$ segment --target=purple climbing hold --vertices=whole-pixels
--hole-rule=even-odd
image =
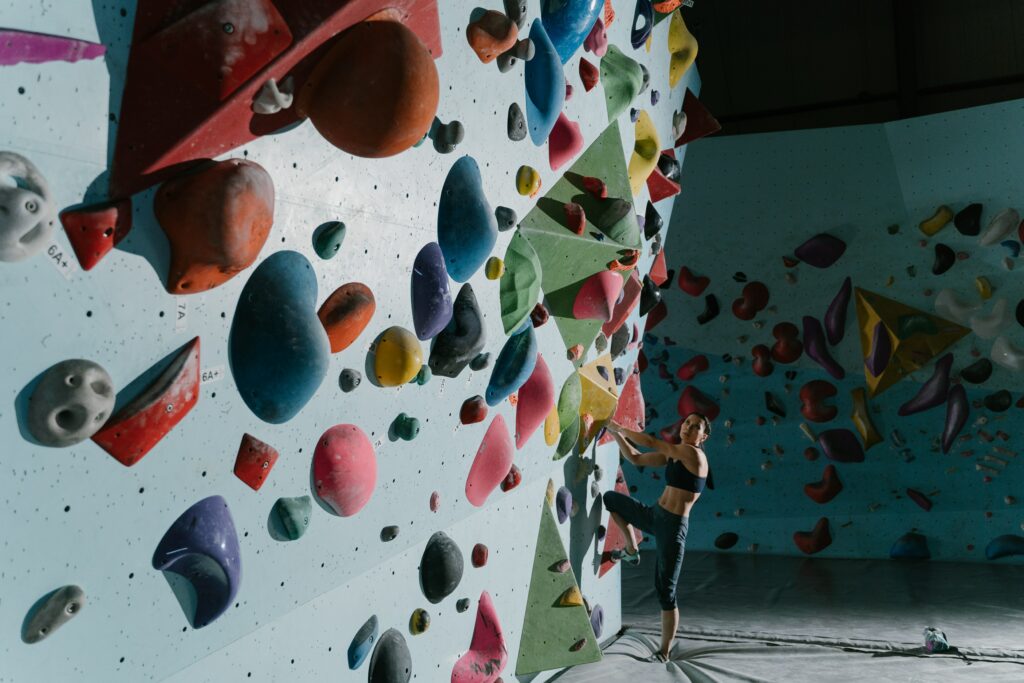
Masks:
[[[848,429],[837,428],[824,431],[818,435],[818,445],[829,459],[842,463],[864,462],[864,452],[860,442],[855,434]]]
[[[177,574],[189,582],[195,593],[195,611],[191,620],[194,628],[199,629],[211,623],[225,612],[234,600],[240,584],[241,574],[240,548],[236,531],[227,503],[220,495],[214,495],[197,502],[187,510],[173,523],[159,543],[152,558],[152,566],[156,569]]]
[[[843,339],[845,328],[847,311],[852,291],[852,282],[850,277],[846,277],[841,287],[830,304],[824,318],[824,326],[829,345],[835,346]]]
[[[590,616],[591,625],[597,638],[601,637],[603,631],[604,613],[602,606],[599,604],[595,604]]]
[[[558,490],[556,497],[555,504],[557,517],[560,524],[565,522],[570,515],[573,498],[571,493],[566,487],[562,486]]]
[[[447,326],[453,315],[453,305],[449,287],[449,281],[443,254],[439,245],[435,242],[430,242],[421,249],[414,261],[411,282],[411,294],[413,318],[417,336],[421,341],[433,338]]]
[[[812,266],[819,268],[826,268],[832,265],[842,256],[846,249],[845,241],[828,234],[822,233],[811,238],[799,246],[794,253],[798,259]]]
[[[914,397],[899,407],[898,415],[905,416],[926,410],[940,405],[946,401],[949,390],[951,368],[954,359],[952,354],[947,353],[936,362],[932,377],[923,384],[921,388]]]
[[[951,388],[948,395],[946,417],[942,437],[942,453],[948,453],[957,437],[965,425],[970,413],[970,404],[967,397],[965,388],[958,384]]]
[[[804,316],[802,320],[803,324],[803,331],[804,347],[806,354],[818,363],[835,379],[844,379],[845,371],[831,355],[827,346],[823,329],[819,321],[811,316]]]
[[[891,341],[888,330],[883,322],[879,321],[875,326],[872,335],[871,350],[868,357],[865,360],[865,364],[868,370],[873,377],[879,377],[887,367],[892,354],[892,348]]]

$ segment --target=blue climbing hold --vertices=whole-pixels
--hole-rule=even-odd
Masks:
[[[507,339],[495,362],[485,395],[488,406],[495,406],[522,386],[531,375],[536,364],[538,346],[532,325],[528,319],[525,325]]]
[[[927,542],[927,538],[920,533],[910,532],[900,537],[893,545],[890,550],[890,559],[917,559],[921,560],[930,559],[930,553]]]
[[[525,63],[526,109],[529,131],[532,142],[537,146],[542,146],[547,139],[563,107],[565,95],[565,79],[560,58],[540,19],[535,19],[531,26],[529,37],[535,46],[534,58]]]
[[[644,45],[648,38],[653,28],[654,22],[654,11],[651,0],[637,0],[635,8],[633,22],[631,30],[631,44],[634,49],[638,49]]]
[[[987,560],[993,560],[1008,556],[1020,555],[1024,555],[1024,537],[1010,534],[995,537],[986,547],[985,552]]]
[[[541,14],[544,27],[563,64],[567,63],[587,38],[597,20],[601,16],[604,5],[603,0],[584,0],[580,2],[541,2]]]
[[[356,633],[348,648],[348,662],[350,670],[354,670],[358,668],[370,653],[377,639],[378,633],[378,620],[376,615],[372,615]]]
[[[484,264],[496,243],[498,230],[497,220],[485,196],[478,164],[471,156],[462,156],[450,169],[443,186],[438,206],[438,242],[443,253],[448,275],[457,282],[466,282]]]
[[[236,384],[244,402],[261,420],[276,424],[284,423],[296,415],[315,393],[326,374],[330,355],[330,346],[327,334],[316,313],[317,279],[310,262],[302,255],[293,251],[281,251],[270,256],[257,267],[243,289],[235,313],[229,338],[229,359]]]
[[[411,280],[411,295],[413,319],[417,337],[421,340],[431,339],[444,329],[453,316],[453,305],[444,258],[440,246],[434,242],[430,242],[421,249],[414,261]]]

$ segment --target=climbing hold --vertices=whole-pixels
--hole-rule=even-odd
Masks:
[[[80,264],[85,271],[89,271],[115,246],[122,241],[132,227],[132,206],[130,197],[119,201],[66,210],[60,213],[59,217]]]
[[[539,192],[541,185],[541,179],[539,173],[530,166],[524,165],[518,169],[516,177],[516,187],[520,195],[525,196],[533,197]]]
[[[698,54],[698,43],[694,36],[690,33],[683,18],[681,11],[675,11],[671,16],[668,35],[668,49],[670,54],[669,79],[670,88],[674,88],[693,64]]]
[[[893,545],[890,550],[890,559],[899,559],[926,560],[931,557],[928,547],[926,537],[918,533],[913,532],[909,532],[900,537]]]
[[[497,257],[490,257],[485,264],[485,275],[488,280],[497,280],[502,276],[505,270],[504,261]]]
[[[446,177],[438,204],[438,243],[443,256],[448,275],[457,282],[467,282],[486,260],[497,240],[498,223],[484,193],[480,171],[477,163],[472,156],[463,156],[454,163]]]
[[[337,353],[349,347],[365,329],[375,313],[376,302],[372,292],[364,283],[352,282],[343,285],[334,291],[322,304],[317,314],[329,340],[331,353]]]
[[[488,63],[494,60],[497,56],[511,48],[518,38],[518,28],[514,20],[499,11],[487,10],[468,24],[466,32],[468,43],[482,63]]]
[[[835,406],[826,405],[823,401],[836,395],[837,391],[836,387],[827,381],[818,379],[808,382],[801,387],[799,394],[801,405],[801,413],[805,419],[818,423],[823,423],[834,419],[838,411]]]
[[[818,445],[829,459],[842,463],[864,462],[864,452],[860,442],[852,432],[843,428],[824,430],[818,437]]]
[[[549,37],[542,21],[538,18],[533,21],[530,29],[529,38],[535,48],[535,55],[526,63],[525,72],[526,96],[526,111],[530,137],[535,146],[541,146],[547,139],[562,109],[565,97],[565,80],[562,70],[562,63],[556,50]]]
[[[433,241],[423,247],[417,255],[412,268],[411,291],[412,312],[417,337],[421,340],[430,340],[447,326],[453,315],[453,306],[448,283],[448,274],[445,267],[445,258],[439,245]]]
[[[23,643],[32,644],[42,641],[50,636],[80,612],[85,603],[85,593],[78,585],[66,585],[49,593],[35,603],[23,623],[21,636]]]
[[[680,380],[688,381],[692,379],[701,372],[707,370],[709,366],[709,361],[705,355],[699,354],[690,359],[677,370],[676,375]]]
[[[821,324],[817,319],[810,316],[804,316],[802,320],[803,324],[803,339],[807,355],[820,365],[832,376],[837,379],[843,379],[845,371],[831,355],[828,349]]]
[[[507,118],[507,135],[510,140],[515,141],[523,140],[526,136],[527,130],[526,118],[518,103],[513,102],[509,107]]]
[[[906,492],[909,498],[915,502],[919,506],[926,511],[930,511],[933,505],[932,501],[924,494],[914,489],[908,488],[907,487]]]
[[[211,165],[196,173],[175,178],[160,185],[154,200],[154,214],[170,243],[171,255],[166,285],[167,291],[173,294],[190,294],[206,291],[222,284],[249,266],[255,261],[267,238],[273,221],[274,203],[274,188],[270,175],[259,165],[248,160],[230,159]]]
[[[360,628],[356,633],[349,646],[347,654],[348,658],[348,663],[350,670],[355,670],[360,666],[370,652],[372,646],[377,638],[378,632],[378,621],[376,615],[372,615]]]
[[[994,560],[1009,556],[1013,556],[1024,555],[1024,537],[1008,534],[999,536],[995,538],[987,544],[985,551],[987,560]]]
[[[28,399],[26,420],[28,431],[42,445],[54,447],[70,446],[90,438],[103,427],[114,407],[115,397],[112,379],[103,367],[89,360],[69,359],[55,364],[43,373]]]
[[[1021,249],[1021,243],[1011,239],[1000,242],[1000,246],[1006,248],[1012,258],[1016,258],[1019,257]]]
[[[333,258],[338,252],[342,245],[346,235],[346,224],[340,221],[329,221],[321,225],[314,231],[313,238],[313,243],[314,249],[320,258],[326,260]]]
[[[80,60],[90,60],[105,55],[106,48],[101,44],[68,37],[11,29],[0,29],[0,39],[5,49],[0,58],[0,66],[16,65],[20,63],[37,64],[59,61],[74,63]]]
[[[487,546],[481,543],[474,544],[471,554],[471,562],[474,568],[478,568],[486,566],[489,552]]]
[[[829,522],[827,518],[821,517],[811,532],[800,531],[794,533],[793,538],[795,545],[804,553],[809,555],[818,553],[831,545],[832,539],[830,533]]]
[[[545,418],[544,425],[544,436],[545,444],[549,446],[554,446],[558,443],[561,432],[561,426],[558,419],[557,406],[553,406]]]
[[[517,465],[513,464],[506,475],[502,480],[500,486],[502,492],[507,492],[517,487],[522,482],[522,475]]]
[[[303,536],[308,527],[312,511],[312,502],[309,496],[287,498],[283,497],[278,499],[273,506],[273,512],[281,524],[289,540],[297,540]]]
[[[401,412],[395,419],[392,426],[394,434],[399,438],[406,441],[410,441],[416,438],[420,429],[420,424],[418,419]]]
[[[774,365],[771,361],[771,353],[769,349],[766,345],[760,344],[752,347],[751,354],[753,358],[752,365],[753,372],[760,377],[766,377],[771,375],[774,369]]]
[[[981,308],[981,304],[971,304],[963,302],[952,289],[943,289],[937,294],[934,304],[935,310],[941,316],[963,325],[968,324],[972,316]]]
[[[866,393],[862,387],[851,389],[852,405],[851,419],[858,431],[864,444],[864,449],[868,450],[883,440],[876,428],[871,418],[867,403]]]
[[[190,583],[194,592],[195,611],[190,620],[195,629],[203,628],[223,614],[234,600],[240,584],[241,574],[240,550],[236,530],[226,501],[220,496],[214,495],[200,500],[179,516],[163,536],[154,553],[151,563],[154,569],[176,574]]]
[[[578,123],[569,120],[563,111],[558,116],[548,138],[549,156],[549,162],[552,170],[557,170],[563,166],[582,150],[584,145],[584,139]]]
[[[535,367],[537,352],[537,342],[532,325],[526,323],[524,328],[510,336],[506,341],[495,363],[485,394],[488,405],[495,406],[522,386],[530,376]]]
[[[630,37],[632,48],[639,49],[647,40],[651,33],[654,23],[654,11],[650,0],[637,0],[635,7],[633,20]]]
[[[680,416],[684,418],[690,414],[695,412],[704,415],[708,420],[713,421],[717,418],[720,410],[719,406],[708,396],[692,385],[688,385],[681,394],[677,406],[677,410]]]
[[[461,424],[465,425],[477,423],[482,421],[486,418],[488,410],[487,405],[482,396],[477,395],[465,400],[462,405],[460,411],[460,420]]]
[[[956,262],[956,255],[952,248],[945,244],[941,243],[936,243],[934,249],[935,255],[932,267],[932,273],[936,275],[941,275],[948,271]]]
[[[543,326],[548,320],[550,315],[547,309],[543,304],[538,302],[534,307],[530,314],[530,320],[533,327],[535,328]]]
[[[441,503],[440,494],[438,491],[433,491],[430,497],[429,502],[429,507],[432,512],[437,512],[440,507],[440,501]]]
[[[490,364],[490,353],[480,353],[471,360],[469,366],[472,371],[481,371],[487,368]]]
[[[714,294],[710,294],[705,297],[705,306],[704,310],[697,318],[698,324],[703,325],[717,317],[720,311],[718,301]]]
[[[1001,334],[1010,323],[1011,319],[1006,299],[1000,299],[995,302],[990,313],[976,313],[970,317],[970,324],[971,330],[982,339],[991,339]]]
[[[0,202],[0,261],[15,262],[31,257],[41,251],[52,238],[56,221],[56,211],[48,183],[37,167],[25,157],[10,151],[0,151]]]
[[[991,220],[980,236],[979,241],[980,246],[990,246],[998,243],[1003,240],[1015,230],[1019,225],[1021,221],[1020,216],[1016,209],[1011,208],[1007,208],[997,214]]]
[[[360,21],[340,34],[317,62],[299,92],[296,105],[299,114],[310,119],[319,133],[332,144],[344,151],[360,157],[379,158],[395,155],[411,147],[427,133],[436,113],[439,97],[439,80],[433,57],[417,35],[400,21]]]
[[[573,317],[579,320],[594,319],[604,321],[611,320],[618,298],[622,292],[624,282],[623,277],[615,272],[604,270],[593,274],[587,279],[577,293],[573,306]]]
[[[374,372],[380,385],[388,387],[402,385],[414,378],[422,366],[422,349],[415,335],[400,326],[392,326],[384,331],[377,339],[374,362]]]
[[[942,435],[942,453],[948,453],[958,435],[965,425],[970,413],[970,404],[967,398],[965,388],[958,384],[952,386],[949,391],[947,401],[947,407],[945,423]]]
[[[678,183],[681,171],[679,162],[674,157],[675,153],[673,149],[668,149],[662,151],[659,157],[658,164],[658,171],[668,180]],[[652,91],[652,100],[654,100],[654,95],[659,91]]]
[[[359,427],[349,424],[339,424],[330,428],[323,433],[317,443],[313,458],[313,477],[315,493],[339,516],[346,517],[354,515],[364,507],[372,495],[377,479],[377,462],[373,447],[365,434]]]
[[[953,219],[953,212],[948,206],[944,205],[938,207],[933,215],[919,224],[919,228],[925,235],[930,237],[935,235]]]
[[[960,371],[960,375],[961,379],[973,384],[980,384],[984,382],[991,376],[993,369],[992,362],[985,358],[981,358]],[[943,402],[945,399],[945,394],[943,394]]]
[[[716,537],[714,543],[715,547],[721,550],[728,550],[735,546],[739,538],[737,534],[733,532],[725,532]]]
[[[584,176],[581,181],[585,189],[590,195],[596,199],[606,199],[608,196],[608,191],[607,186],[604,181],[599,178],[591,176]]]
[[[980,219],[982,211],[982,204],[978,203],[971,203],[955,215],[953,221],[956,228],[961,234],[968,236],[975,236],[979,234],[980,230]]]
[[[245,432],[239,446],[233,471],[236,476],[253,490],[259,490],[267,478],[278,459],[279,455],[278,451],[269,445]]]
[[[795,249],[794,254],[799,260],[817,268],[827,268],[834,264],[843,254],[847,248],[845,242],[838,238],[828,234],[821,233],[809,239]]]
[[[435,338],[430,352],[429,367],[433,373],[446,377],[457,377],[463,370],[482,350],[486,341],[486,335],[481,312],[471,285],[467,283],[462,286],[454,304],[452,317],[448,324]]]
[[[1004,336],[999,336],[993,344],[990,353],[991,360],[998,365],[1014,372],[1024,369],[1024,350],[1014,345]]]
[[[843,486],[836,469],[834,465],[830,464],[826,466],[821,480],[817,482],[803,485],[805,494],[815,502],[819,504],[824,504],[829,502],[837,496],[842,490]]]
[[[770,392],[764,392],[765,407],[770,412],[781,417],[786,417],[786,410],[784,405],[780,403],[776,397]]]
[[[575,202],[567,202],[563,207],[566,227],[572,232],[578,235],[583,236],[587,221],[585,212],[582,206]]]
[[[468,501],[477,508],[483,506],[491,492],[503,481],[510,472],[514,450],[503,415],[499,414],[493,418],[484,435],[466,479],[465,492]]]
[[[867,371],[876,378],[882,375],[892,357],[892,343],[888,329],[880,319],[875,325],[872,335],[870,351],[864,361]]]
[[[635,139],[633,151],[628,164],[628,171],[630,186],[633,196],[637,196],[640,192],[648,178],[657,166],[660,147],[660,140],[655,126],[649,114],[645,110],[640,112],[635,127]]]
[[[360,385],[362,378],[361,373],[357,370],[346,368],[339,375],[339,386],[343,392],[348,393],[352,391]]]
[[[515,211],[505,206],[497,206],[494,212],[499,232],[504,232],[515,228],[518,221],[518,219]]]
[[[182,348],[163,372],[140,393],[121,408],[92,436],[92,440],[125,466],[132,466],[140,460],[189,413],[198,401],[200,378],[200,339],[196,337]]]
[[[651,107],[656,106],[660,100],[660,94],[658,90],[651,90],[650,97]],[[664,155],[659,159],[659,163],[658,167],[659,169],[665,177],[669,177],[669,174],[664,172],[664,170],[662,167],[662,161],[665,157]],[[678,169],[675,175],[678,176]]]
[[[421,588],[426,598],[433,604],[438,604],[459,586],[464,569],[462,552],[457,543],[440,530],[431,536],[426,545],[419,566]]]
[[[684,96],[681,120],[685,125],[674,143],[674,147],[680,147],[700,138],[713,134],[721,129],[721,125],[688,87]]]
[[[516,419],[515,438],[516,448],[521,449],[532,435],[544,421],[555,405],[554,388],[550,372],[543,358],[542,354],[538,353],[533,371],[526,382],[519,388],[516,409]]]
[[[496,62],[498,69],[502,74],[512,69],[518,60],[527,62],[533,59],[536,53],[535,43],[529,38],[517,40],[508,50],[498,55]]]
[[[693,296],[699,296],[711,281],[707,278],[694,276],[685,266],[680,270],[679,287]],[[650,200],[648,202],[645,210],[644,223],[644,235],[646,239],[650,240],[660,233],[664,225],[664,221]]]
[[[598,68],[593,64],[584,58],[581,58],[579,64],[579,75],[586,92],[590,91],[596,86],[599,81],[600,73]]]
[[[558,520],[560,524],[565,522],[569,517],[573,502],[573,497],[571,493],[566,487],[562,486],[557,491],[555,502],[555,507]],[[580,602],[570,604],[582,604],[582,599],[580,596]],[[559,602],[564,605],[569,603]],[[578,595],[578,588],[575,593]]]
[[[983,401],[985,408],[993,412],[1005,412],[1012,404],[1012,397],[1009,391],[1004,389],[991,394],[985,397]]]
[[[396,630],[392,628],[384,632],[380,637],[373,651],[368,668],[368,683],[408,683],[411,677],[412,671],[411,655],[404,637]],[[367,22],[371,23],[391,23],[389,22]]]
[[[577,3],[541,3],[541,13],[543,24],[558,55],[562,64],[566,63],[584,42],[602,13],[604,2],[600,0],[585,0]]]
[[[313,312],[317,294],[316,276],[310,263],[303,255],[293,251],[279,251],[266,258],[256,269],[242,290],[232,324],[229,341],[229,359],[236,384],[245,403],[262,420],[277,424],[290,420],[308,402],[323,380],[329,360],[330,344],[323,324]]]
[[[606,29],[606,25],[602,19],[598,18],[584,42],[584,50],[593,53],[598,57],[604,57],[609,47]]]
[[[469,650],[457,661],[452,670],[451,683],[494,683],[501,680],[500,675],[507,663],[508,654],[500,622],[491,597],[487,592],[483,591],[480,596],[473,634]]]
[[[641,89],[643,81],[643,73],[638,63],[620,51],[616,45],[607,45],[607,51],[602,58],[600,63],[601,81],[604,87],[608,120],[613,122],[622,113],[637,96]]]
[[[896,330],[896,337],[898,341],[903,341],[915,335],[925,335],[929,336],[939,334],[939,329],[936,323],[936,319],[926,314],[920,313],[912,313],[899,316],[897,321]]]
[[[456,601],[456,610],[458,613],[462,613],[469,609],[470,604],[470,600],[467,598],[462,598]]]
[[[558,418],[563,432],[574,422],[578,422],[580,406],[582,399],[582,382],[578,372],[573,372],[566,380],[560,391],[556,406],[558,413]]]
[[[769,293],[767,288],[762,282],[751,282],[745,285],[741,293],[741,298],[734,300],[732,307],[732,311],[735,317],[741,320],[751,320],[762,310],[767,306],[769,299]]]
[[[416,608],[410,616],[409,626],[409,630],[412,635],[418,635],[423,633],[429,628],[430,622],[430,616],[428,612],[422,608]]]
[[[555,604],[560,607],[579,606],[586,606],[582,595],[577,585],[574,584],[565,589],[561,595],[560,595]]]
[[[255,114],[266,115],[276,114],[291,107],[294,100],[294,79],[288,75],[279,85],[275,78],[270,78],[265,81],[252,101],[251,109]]]
[[[936,362],[932,377],[923,384],[921,388],[914,397],[900,406],[897,413],[901,416],[906,416],[938,406],[945,402],[948,395],[951,369],[953,361],[953,354],[946,354]],[[989,363],[989,372],[992,367]]]

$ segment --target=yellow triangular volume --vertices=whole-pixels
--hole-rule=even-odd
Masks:
[[[956,323],[860,288],[855,288],[855,301],[862,354],[866,360],[872,351],[874,329],[880,321],[888,334],[891,351],[890,358],[878,376],[874,376],[866,366],[864,372],[869,395],[875,396],[905,377],[916,371],[941,354],[950,346],[969,333],[970,329]]]

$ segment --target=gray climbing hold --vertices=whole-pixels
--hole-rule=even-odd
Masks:
[[[333,258],[338,252],[342,245],[346,235],[346,224],[340,221],[331,221],[322,224],[314,231],[313,240],[313,245],[316,252],[320,258],[325,260]]]
[[[457,145],[463,141],[465,134],[465,130],[463,125],[459,120],[454,120],[447,124],[443,124],[436,116],[428,134],[433,143],[434,148],[438,153],[445,154],[452,152],[456,149]]]
[[[614,370],[615,385],[620,386],[624,384],[626,379],[625,372],[625,368],[616,367]]]
[[[380,637],[371,657],[368,673],[368,683],[408,683],[411,677],[412,669],[411,655],[405,640],[401,633],[394,629],[388,629]]]
[[[389,542],[397,538],[399,531],[399,527],[396,525],[390,525],[382,528],[380,535],[380,540],[383,542]]]
[[[463,558],[461,550],[455,542],[443,532],[433,533],[427,544],[421,559],[420,568],[420,577],[421,587],[426,598],[432,603],[437,604],[456,589],[461,580],[463,572]]]
[[[610,347],[610,353],[613,359],[620,357],[626,351],[630,338],[630,330],[628,324],[623,324],[612,335]]]
[[[451,378],[457,377],[463,370],[483,349],[486,339],[483,317],[471,285],[467,283],[461,288],[453,306],[453,315],[448,324],[436,337],[430,352],[429,368],[438,375]]]
[[[353,638],[348,649],[348,663],[351,670],[357,669],[362,663],[370,652],[373,645],[377,638],[378,632],[378,621],[376,615],[372,615],[357,632]]]
[[[645,65],[641,63],[639,65],[642,72],[642,83],[638,95],[643,94],[648,88],[650,84],[650,75],[649,71]]]
[[[51,635],[65,623],[78,614],[85,602],[85,595],[82,589],[75,585],[67,585],[49,593],[37,602],[29,612],[23,624],[21,637],[24,643],[32,644],[42,641]]]
[[[527,0],[504,0],[504,12],[509,19],[516,23],[520,30],[525,27],[527,12]]]
[[[361,384],[362,376],[359,371],[352,369],[343,369],[339,376],[339,385],[342,391],[346,393],[351,392]]]
[[[596,352],[599,354],[603,353],[608,347],[609,340],[607,336],[602,332],[600,332],[595,339],[594,344]]]
[[[491,353],[480,353],[470,361],[469,368],[474,371],[481,371],[489,367],[491,359]]]
[[[527,136],[527,126],[525,116],[519,104],[514,102],[509,107],[507,119],[507,134],[510,140],[515,141],[521,141]]]
[[[514,229],[518,221],[516,212],[512,209],[504,206],[498,206],[495,210],[495,215],[499,231],[502,232]]]
[[[512,69],[518,60],[525,61],[529,61],[533,59],[535,52],[535,46],[532,40],[525,38],[520,40],[508,50],[497,57],[495,61],[500,72],[504,73]]]
[[[456,608],[457,612],[462,613],[468,610],[470,603],[469,598],[462,598],[456,601]]]
[[[115,398],[112,380],[105,369],[92,361],[79,359],[70,359],[55,364],[43,374],[28,400],[27,427],[32,436],[43,445],[55,447],[67,447],[88,439],[104,425],[113,410]]]
[[[302,537],[307,530],[312,511],[312,504],[310,496],[300,496],[302,497],[279,498],[273,506],[273,510],[281,524],[289,540],[296,540]]]

